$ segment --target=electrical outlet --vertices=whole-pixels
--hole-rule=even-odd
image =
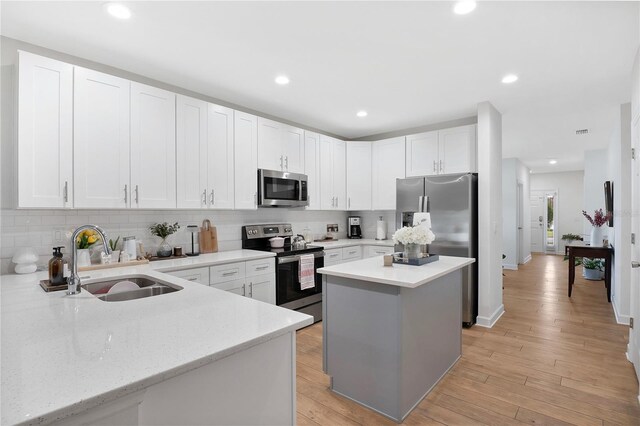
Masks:
[[[64,245],[66,242],[66,236],[67,230],[64,228],[54,228],[52,232],[52,240],[53,244],[60,244]]]
[[[338,228],[338,224],[327,224],[327,233],[335,233],[339,232]]]

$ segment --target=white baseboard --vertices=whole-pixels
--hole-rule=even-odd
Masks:
[[[528,255],[527,255],[522,263],[523,264],[525,264],[532,260],[532,255],[530,254]]]
[[[504,304],[501,304],[494,312],[490,317],[481,316],[477,316],[476,325],[487,328],[492,328],[499,319],[504,313]]]
[[[614,296],[612,299],[612,304],[617,324],[621,324],[628,325],[630,324],[630,315],[620,315],[616,306],[616,300]]]
[[[512,264],[502,264],[503,268],[509,270],[518,270],[518,265]]]

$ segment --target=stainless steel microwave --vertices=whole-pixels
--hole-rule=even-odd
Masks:
[[[299,207],[308,206],[307,176],[303,174],[277,171],[272,170],[258,169],[258,207]]]

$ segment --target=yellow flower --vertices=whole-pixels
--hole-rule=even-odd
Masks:
[[[97,237],[93,235],[91,235],[90,237],[89,235],[87,242],[90,244],[92,244],[96,242],[97,241]]]

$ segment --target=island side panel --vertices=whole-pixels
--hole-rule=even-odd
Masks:
[[[295,410],[296,389],[295,384],[295,332],[288,333],[167,380],[147,388],[143,401],[139,407],[139,415],[140,425],[175,425],[184,424],[237,425],[260,424],[294,425],[296,417]]]
[[[332,390],[394,419],[398,418],[399,413],[400,353],[401,321],[399,287],[331,276],[325,276],[324,311],[324,352],[327,372],[331,377]]]
[[[459,269],[428,283],[413,289],[401,288],[402,337],[401,380],[401,395],[400,408],[403,419],[419,403],[461,356],[462,342],[462,280],[463,272]]]

